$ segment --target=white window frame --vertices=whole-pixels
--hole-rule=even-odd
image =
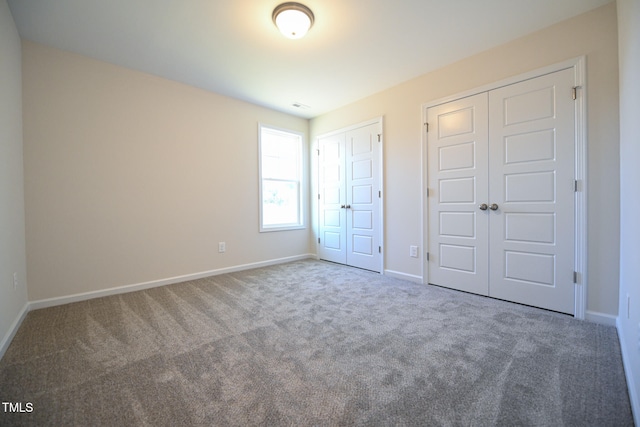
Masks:
[[[259,168],[258,172],[259,178],[259,220],[260,232],[267,232],[302,229],[306,229],[305,209],[306,193],[306,164],[305,135],[300,132],[259,123],[258,130],[258,138]],[[269,225],[265,225],[264,217],[263,182],[269,178],[263,178],[263,162],[262,145],[263,131],[285,135],[289,137],[294,136],[298,138],[299,147],[298,168],[298,180],[296,181],[298,185],[298,222],[293,223]],[[293,182],[293,180],[283,180],[289,182]]]

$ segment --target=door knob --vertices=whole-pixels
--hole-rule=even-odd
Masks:
[[[483,211],[487,210],[488,209],[488,205],[486,203],[482,203],[484,204],[479,205],[479,209]]]
[[[490,205],[490,209],[494,211],[498,209],[500,207],[496,204],[494,203]]]
[[[341,209],[345,209],[346,206],[344,204],[340,206]]]
[[[346,209],[350,209],[351,207],[348,203],[346,206]]]

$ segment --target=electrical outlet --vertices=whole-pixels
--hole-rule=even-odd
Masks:
[[[14,272],[13,275],[13,286],[14,290],[16,290],[18,286],[18,277],[17,272]]]
[[[219,253],[223,253],[226,252],[226,243],[224,242],[219,242],[218,247]]]
[[[418,246],[410,246],[410,256],[416,258],[418,257]]]

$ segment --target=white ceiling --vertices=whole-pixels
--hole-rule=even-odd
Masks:
[[[22,38],[156,75],[307,118],[314,117],[448,64],[603,5],[612,0],[300,0],[314,11],[315,24],[305,38],[291,41],[282,36],[272,23],[271,13],[280,0],[7,0]],[[309,108],[293,108],[294,103],[306,104]]]

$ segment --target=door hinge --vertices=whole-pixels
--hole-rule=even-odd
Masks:
[[[578,273],[579,272],[575,271],[573,273],[573,282],[574,284],[578,284]]]
[[[427,188],[426,191],[426,197],[429,197],[429,188]]]
[[[321,240],[320,239],[320,238],[317,239],[318,243],[319,245]]]
[[[428,134],[429,130],[429,124],[430,123],[426,122],[424,124],[426,128],[426,131]]]
[[[572,89],[572,99],[575,100],[577,99],[577,93],[578,89],[581,89],[581,86],[574,86]]]
[[[320,150],[319,149],[315,150],[317,151],[317,155],[320,156]]]
[[[377,134],[378,140],[378,142],[381,142],[381,134]]]
[[[378,250],[379,248],[379,253],[381,253],[381,246],[379,246],[379,247]]]
[[[574,192],[578,192],[579,191],[578,188],[578,180],[574,180]]]
[[[429,261],[429,252],[426,252],[425,255],[427,261]]]
[[[318,195],[318,199],[319,201],[321,197],[319,193]]]
[[[378,197],[381,198],[381,191],[378,191]]]

